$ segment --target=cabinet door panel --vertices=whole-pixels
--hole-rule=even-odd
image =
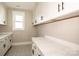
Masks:
[[[35,11],[35,23],[39,23],[40,22],[40,18],[41,10],[41,5],[38,4]]]
[[[2,39],[0,41],[0,56],[3,56],[5,53],[5,48],[4,47],[5,41],[6,40]]]
[[[79,10],[79,3],[77,2],[64,2],[64,9],[63,13],[68,13],[73,12]]]
[[[71,17],[78,15],[79,13],[76,12],[79,10],[78,5],[79,7],[79,3],[77,2],[63,2],[63,5],[62,4],[62,2],[58,3],[61,5],[60,8],[60,12],[58,12],[56,19],[61,19]],[[62,5],[63,7],[63,8],[62,10]]]
[[[0,24],[5,24],[5,22],[6,16],[5,18],[6,14],[5,8],[1,3],[0,6]]]
[[[6,48],[5,46],[6,51],[10,48],[11,44],[9,37],[6,37],[5,40]]]
[[[54,18],[52,17],[55,17],[58,11],[57,8],[57,3],[55,2],[47,2],[49,3],[45,3],[45,7],[47,7],[43,10],[44,12],[44,20],[49,20]]]
[[[43,16],[43,20],[41,21],[46,21],[53,18],[53,16],[54,18],[58,11],[57,9],[58,7],[57,8],[57,3],[55,2],[43,2],[45,3],[41,3],[42,6],[41,11],[42,14],[40,15]]]
[[[58,12],[58,4],[57,6],[58,2],[41,2],[39,3],[38,4],[35,11],[35,16],[34,16],[37,21],[37,23],[42,23],[40,22],[46,21],[52,19],[53,19],[54,16],[55,18]]]

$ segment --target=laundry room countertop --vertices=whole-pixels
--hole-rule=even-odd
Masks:
[[[0,39],[4,39],[3,38],[8,36],[14,33],[12,32],[3,32],[1,33],[0,34]]]
[[[33,37],[32,39],[33,43],[37,44],[36,45],[42,53],[44,56],[72,56],[79,55],[79,51],[71,48],[63,45],[56,42],[52,41],[49,39],[42,37]]]

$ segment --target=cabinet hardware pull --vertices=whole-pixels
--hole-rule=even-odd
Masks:
[[[3,23],[5,24],[5,20]]]
[[[32,50],[33,55],[34,54],[34,50]]]
[[[11,43],[11,40],[10,41]]]
[[[32,24],[34,24],[33,21]]]
[[[4,43],[3,47],[5,48],[6,46]]]
[[[41,16],[41,20],[43,20],[43,16]]]
[[[37,55],[40,56],[42,55]]]
[[[35,22],[36,23],[37,23],[36,19]]]
[[[62,11],[64,8],[64,2],[62,2]]]
[[[58,4],[58,12],[60,12],[60,4]]]

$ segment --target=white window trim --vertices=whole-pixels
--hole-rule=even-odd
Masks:
[[[13,23],[12,21],[13,25],[13,31],[18,30],[24,30],[25,28],[25,15],[24,11],[13,10],[12,12],[12,19]],[[24,14],[23,24],[23,28],[15,28],[15,22],[16,22],[13,18],[14,18],[14,14],[13,16],[14,12],[23,12]]]

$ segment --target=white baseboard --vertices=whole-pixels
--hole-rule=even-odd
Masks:
[[[32,42],[21,42],[17,43],[12,43],[12,46],[24,45],[32,44]]]

